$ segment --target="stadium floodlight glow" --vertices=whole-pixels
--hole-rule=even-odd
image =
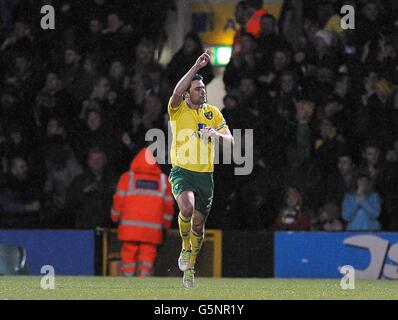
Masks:
[[[230,61],[232,54],[232,46],[215,46],[214,49],[214,65],[217,66],[226,66]]]

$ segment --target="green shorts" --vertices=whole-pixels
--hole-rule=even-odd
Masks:
[[[203,214],[208,215],[210,212],[213,200],[214,188],[213,173],[203,173],[190,171],[177,166],[172,168],[169,176],[169,180],[171,184],[174,197],[176,198],[184,192],[191,191],[195,194],[195,209]]]

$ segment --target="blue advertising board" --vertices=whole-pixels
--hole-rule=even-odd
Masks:
[[[27,253],[27,267],[30,275],[40,275],[41,268],[46,265],[54,266],[55,275],[94,275],[95,271],[95,240],[93,231],[75,231],[61,230],[57,231],[43,230],[0,230],[0,244],[5,245],[10,245],[23,247]]]
[[[340,268],[344,266],[351,266],[355,269],[356,279],[398,279],[398,233],[357,233],[349,232],[337,233],[315,232],[275,232],[274,269],[274,275],[278,278],[341,278]]]

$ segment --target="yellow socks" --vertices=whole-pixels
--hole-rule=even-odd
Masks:
[[[190,258],[190,268],[195,268],[196,260],[203,243],[204,237],[204,231],[200,234],[198,234],[192,230],[191,221],[192,219],[187,220],[180,212],[178,219],[180,235],[182,239],[182,248],[185,250],[192,250]]]
[[[191,219],[187,220],[180,212],[179,215],[178,220],[180,235],[182,239],[182,248],[185,250],[191,250],[190,233],[191,235]]]
[[[196,263],[196,259],[202,246],[202,245],[204,238],[204,233],[203,231],[201,235],[197,234],[192,230],[190,239],[192,251],[190,261],[190,268],[194,268]]]

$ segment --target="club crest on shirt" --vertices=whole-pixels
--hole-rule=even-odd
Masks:
[[[213,118],[213,112],[211,111],[204,113],[205,117],[209,120],[212,120]]]

